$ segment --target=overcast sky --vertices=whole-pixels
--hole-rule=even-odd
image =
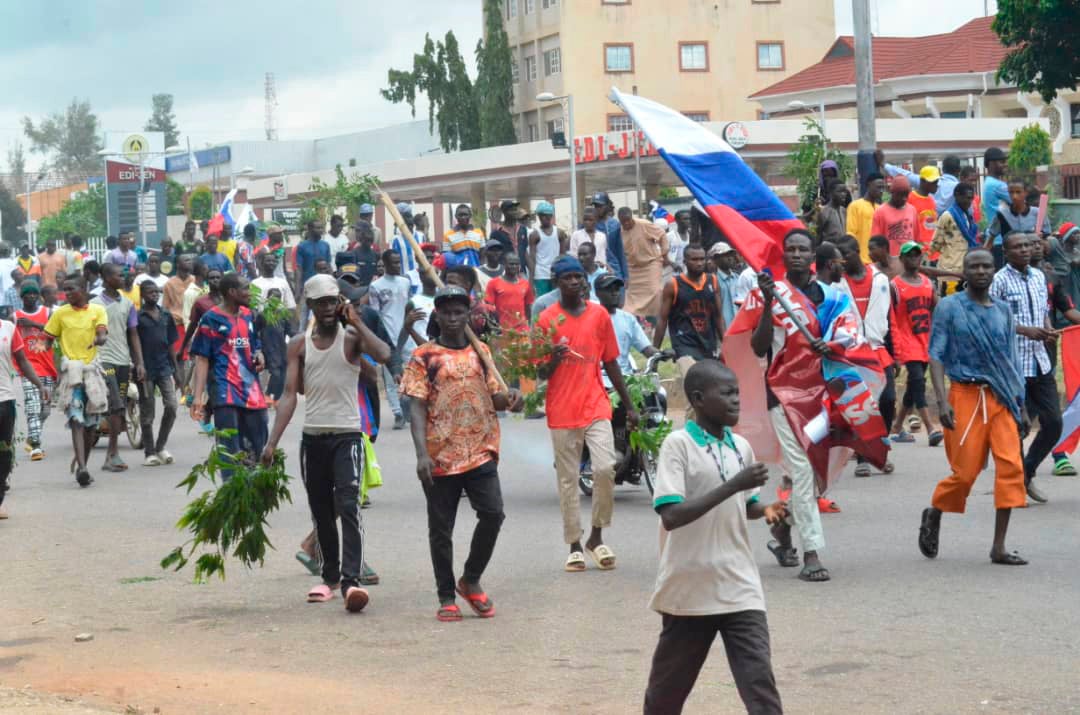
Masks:
[[[140,129],[150,114],[150,95],[164,91],[175,95],[175,112],[181,135],[200,147],[208,142],[263,138],[265,72],[275,72],[279,105],[276,116],[281,139],[314,138],[408,121],[408,107],[387,103],[377,92],[385,85],[387,68],[408,68],[427,31],[438,38],[452,28],[470,65],[481,28],[480,0],[324,0],[240,2],[133,0],[50,0],[46,2],[0,2],[0,88],[0,165],[6,166],[6,152],[17,139],[23,141],[20,118],[26,114],[36,120],[67,105],[73,97],[89,98],[103,130]],[[915,35],[952,29],[983,12],[984,0],[906,0],[902,3],[871,1],[876,7],[874,34]],[[851,0],[836,0],[838,34],[851,33]],[[28,168],[35,168],[42,158],[29,154]],[[426,118],[426,107],[418,107],[418,118]]]

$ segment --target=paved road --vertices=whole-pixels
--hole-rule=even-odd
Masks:
[[[108,711],[132,707],[147,713],[257,712],[470,713],[509,712],[625,713],[638,711],[660,620],[645,608],[655,574],[657,522],[644,489],[620,488],[608,541],[620,556],[617,571],[566,574],[549,441],[542,423],[504,420],[502,475],[508,518],[485,584],[499,607],[495,620],[438,624],[421,495],[407,432],[388,432],[378,444],[386,485],[374,493],[375,507],[364,512],[371,561],[383,577],[366,612],[349,617],[340,602],[308,606],[303,597],[314,581],[292,558],[297,543],[310,527],[301,487],[294,484],[295,503],[273,517],[271,536],[277,547],[261,570],[246,572],[230,563],[227,581],[195,586],[188,573],[164,574],[156,563],[181,540],[173,525],[187,499],[174,486],[185,473],[183,465],[98,475],[94,487],[80,491],[67,472],[68,440],[54,417],[47,426],[48,459],[37,464],[20,459],[8,505],[13,517],[0,525],[3,570],[0,605],[0,687],[31,688],[43,697],[70,696]],[[914,546],[918,517],[943,469],[944,451],[922,445],[897,447],[894,475],[839,482],[832,494],[845,511],[825,517],[831,584],[803,584],[767,554],[765,524],[752,524],[769,608],[775,668],[786,707],[792,713],[929,713],[1080,712],[1080,572],[1076,567],[1080,479],[1042,478],[1052,502],[1015,513],[1010,543],[1033,562],[1026,568],[993,567],[987,559],[993,519],[989,474],[977,485],[966,517],[945,518],[939,560],[924,560]],[[738,713],[739,705],[720,645],[715,647],[686,712]],[[171,449],[183,464],[204,456],[208,444],[182,416]],[[475,520],[464,507],[457,527],[463,546]],[[285,439],[293,471],[298,434],[294,429]],[[14,708],[21,701],[9,692],[0,709]],[[74,643],[76,633],[93,633],[92,642]]]

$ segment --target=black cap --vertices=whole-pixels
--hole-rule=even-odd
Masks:
[[[607,273],[595,278],[594,286],[597,291],[610,289],[616,287],[622,288],[625,284],[624,282],[618,275]]]
[[[367,286],[360,285],[359,278],[354,272],[344,272],[337,282],[340,293],[350,302],[354,303],[366,296],[369,290]]]
[[[464,289],[458,286],[452,285],[447,285],[437,290],[434,297],[434,304],[437,306],[442,302],[455,299],[460,300],[468,306],[471,303],[469,293]]]
[[[611,203],[609,196],[606,192],[597,192],[592,198],[592,205],[606,205]]]
[[[992,161],[1003,161],[1007,160],[1007,154],[1002,149],[995,147],[991,147],[984,152],[984,163],[988,163]]]
[[[507,200],[503,200],[500,204],[500,209],[501,213],[505,216],[506,212],[514,208],[519,206],[520,204],[517,200],[509,199]]]

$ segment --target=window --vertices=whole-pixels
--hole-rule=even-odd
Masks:
[[[633,72],[633,45],[629,44],[604,44],[605,64],[605,71],[610,73]]]
[[[516,59],[511,59],[511,69],[512,83],[517,84],[520,80],[520,74],[519,65]]]
[[[563,132],[563,118],[557,118],[547,122],[547,132],[548,138],[559,132]]]
[[[518,11],[518,4],[519,0],[506,0],[506,14],[508,18],[513,18],[517,17]]]
[[[524,58],[525,66],[525,82],[535,82],[537,78],[536,57],[531,55]]]
[[[545,9],[553,8],[558,6],[558,0],[543,0],[542,7]]]
[[[525,14],[529,14],[535,12],[535,0],[525,0],[525,6],[524,10]]]
[[[679,42],[679,53],[680,71],[708,71],[709,67],[708,57],[707,44],[703,42]]]
[[[532,142],[540,140],[538,125],[534,123],[530,123],[528,126],[528,141]]]
[[[710,120],[708,112],[683,112],[684,116],[696,122],[707,122]]]
[[[1070,104],[1071,128],[1071,137],[1076,138],[1080,138],[1080,103]]]
[[[544,60],[544,70],[545,76],[549,76],[561,73],[561,55],[560,48],[554,48],[544,52],[543,56]]]
[[[783,43],[763,42],[757,42],[757,68],[760,70],[784,70],[784,58]]]
[[[633,131],[633,122],[627,115],[621,114],[608,115],[608,131]]]

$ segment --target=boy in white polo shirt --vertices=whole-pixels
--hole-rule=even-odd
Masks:
[[[739,392],[736,374],[716,360],[708,359],[694,364],[686,374],[683,387],[697,418],[665,439],[660,452],[654,506],[660,517],[660,563],[651,608],[662,615],[663,627],[654,656],[645,697],[645,715],[680,713],[718,632],[722,638],[735,684],[747,710],[752,713],[783,713],[773,673],[763,592],[748,533],[747,520],[764,517],[769,524],[777,523],[787,515],[786,503],[760,504],[758,492],[769,476],[766,465],[756,462],[749,442],[729,430],[739,418]]]

